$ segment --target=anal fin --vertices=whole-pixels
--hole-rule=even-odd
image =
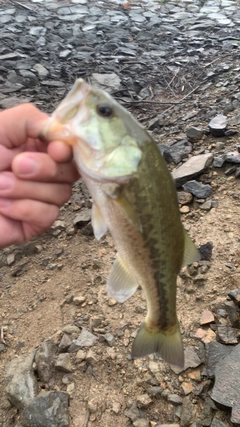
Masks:
[[[98,240],[106,233],[108,228],[105,222],[101,212],[98,206],[94,203],[93,202],[92,211],[92,225],[94,233],[95,238]]]
[[[124,302],[134,294],[138,286],[138,285],[131,276],[118,255],[114,263],[111,271],[107,281],[107,291],[109,296],[119,302]]]
[[[199,261],[201,257],[199,252],[187,233],[185,229],[184,231],[184,254],[182,266],[190,264],[196,261]]]

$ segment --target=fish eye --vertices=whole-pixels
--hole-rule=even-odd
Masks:
[[[98,114],[102,117],[108,118],[112,116],[113,114],[113,109],[111,105],[105,102],[101,102],[103,103],[99,103],[96,108]]]

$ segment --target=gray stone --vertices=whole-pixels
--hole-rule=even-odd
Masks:
[[[186,134],[190,141],[195,142],[201,140],[201,139],[203,136],[203,130],[193,126],[192,126],[188,128],[187,127]]]
[[[193,346],[187,346],[184,351],[184,368],[172,367],[171,369],[177,374],[189,368],[194,368],[199,366],[202,362]]]
[[[136,427],[149,427],[150,425],[149,421],[148,420],[143,418],[141,418],[137,419],[137,420],[133,422],[133,426]]]
[[[52,338],[50,338],[42,343],[36,351],[35,360],[37,370],[39,379],[44,382],[46,383],[50,381],[50,380],[53,376],[55,371],[54,363],[54,359],[58,352],[58,349]]]
[[[67,373],[71,373],[73,369],[72,366],[70,357],[69,353],[60,353],[56,361],[55,366],[57,370],[62,371]]]
[[[229,424],[224,422],[221,420],[217,417],[217,416],[213,418],[211,425],[211,427],[229,427]]]
[[[235,304],[240,307],[240,288],[237,288],[233,290],[228,293],[228,295]]]
[[[222,344],[218,342],[212,342],[206,344],[206,357],[207,373],[208,377],[213,378],[215,374],[215,371],[216,367],[220,361],[230,354],[234,347],[232,346],[227,346]]]
[[[117,74],[114,73],[106,74],[93,73],[91,79],[93,84],[96,86],[106,90],[109,91],[109,87],[111,91],[114,90],[119,90],[121,81]]]
[[[208,211],[212,208],[212,200],[207,200],[207,201],[203,203],[199,206],[200,208],[200,209]]]
[[[213,190],[211,186],[208,184],[205,185],[198,182],[194,180],[189,181],[183,185],[184,190],[185,190],[189,192],[195,196],[199,198],[206,198],[211,195]]]
[[[79,334],[80,332],[80,328],[74,325],[67,325],[63,327],[62,330],[64,333],[71,334],[75,334],[73,333]]]
[[[87,208],[83,209],[82,209],[80,213],[76,215],[73,221],[73,224],[76,225],[80,226],[85,225],[91,221],[91,209],[85,209]]]
[[[40,394],[32,401],[28,407],[24,409],[21,415],[21,423],[23,427],[45,427],[49,426],[54,427],[69,427],[70,420],[68,412],[69,396],[67,393],[59,391],[48,391]]]
[[[162,393],[164,389],[162,387],[158,386],[154,386],[150,387],[149,391],[150,395],[158,399],[160,398]]]
[[[181,427],[185,427],[189,426],[194,418],[196,411],[196,406],[191,402],[190,397],[184,397],[183,400],[182,411],[181,415],[181,419],[180,423]]]
[[[115,342],[115,340],[114,336],[110,333],[109,332],[105,334],[104,333],[103,337],[107,342],[110,347],[114,346]]]
[[[49,73],[49,72],[42,64],[36,63],[33,67],[34,70],[38,73],[38,77],[41,79],[43,79],[47,77]]]
[[[63,335],[59,345],[59,350],[60,352],[64,352],[67,351],[67,350],[70,346],[72,342],[72,341],[68,335],[64,334]]]
[[[178,203],[182,205],[188,204],[192,202],[193,198],[193,197],[191,193],[184,191],[180,191],[182,192],[177,192]]]
[[[5,375],[6,385],[5,389],[10,402],[19,409],[25,408],[32,400],[36,396],[37,392],[37,381],[34,375],[33,367],[32,367],[35,354],[35,350],[28,353],[17,357],[13,359],[9,362],[7,366]]]
[[[172,403],[176,405],[181,405],[183,402],[183,398],[180,396],[176,394],[169,394],[167,400],[171,403]]]
[[[186,140],[182,140],[184,141],[178,141],[170,146],[171,147],[166,147],[164,151],[163,152],[163,156],[166,161],[170,163],[173,162],[177,164],[182,160],[187,157],[189,153],[190,154],[192,150],[192,146],[190,142]]]
[[[215,381],[212,392],[211,397],[216,403],[232,408],[231,420],[233,423],[240,424],[240,377],[238,374],[240,370],[240,344],[238,344],[224,359],[220,360],[215,369]]]
[[[237,334],[237,330],[229,326],[225,325],[218,325],[217,328],[217,334],[219,341],[223,343],[224,344],[236,344],[238,343]]]
[[[218,136],[223,136],[226,129],[227,123],[227,117],[223,115],[220,114],[216,116],[209,122],[209,127],[211,132],[213,136],[220,137]]]
[[[26,70],[19,70],[20,75],[23,77],[23,81],[22,82],[25,86],[30,87],[35,87],[38,83],[38,79],[35,74],[30,71]]]
[[[6,350],[6,346],[2,343],[0,343],[0,353],[5,351]]]
[[[130,418],[132,422],[136,421],[137,419],[141,417],[141,412],[137,406],[137,404],[135,403],[126,411],[125,411],[124,415],[129,418]]]
[[[225,159],[224,158],[220,156],[216,156],[215,158],[214,156],[213,165],[215,167],[219,167],[220,169],[223,165],[225,161]]]
[[[137,407],[141,409],[145,409],[149,407],[152,403],[153,402],[149,395],[147,393],[143,393],[145,394],[139,395],[137,396],[136,401]]]
[[[208,154],[204,154],[191,157],[190,159],[178,168],[173,170],[172,175],[175,181],[177,186],[180,186],[185,183],[189,180],[197,176],[203,172],[211,163],[214,156],[210,153],[206,153]]]
[[[230,152],[224,155],[224,160],[228,162],[235,163],[237,164],[240,163],[240,153],[236,151],[234,152]]]
[[[73,341],[69,349],[69,352],[75,352],[82,348],[83,347],[89,347],[93,346],[96,342],[97,341],[97,337],[90,332],[88,331],[84,328],[82,328],[82,331],[78,338],[74,340]]]

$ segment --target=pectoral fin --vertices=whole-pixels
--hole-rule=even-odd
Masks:
[[[105,222],[101,212],[98,206],[94,203],[93,202],[92,211],[92,225],[94,233],[95,238],[98,240],[107,232],[107,226]]]
[[[196,261],[199,261],[201,257],[199,252],[198,250],[194,244],[185,230],[184,231],[184,253],[183,262],[182,266],[190,264]]]
[[[119,196],[118,198],[114,200],[114,203],[116,203],[118,207],[126,219],[135,227],[141,232],[142,231],[142,227],[138,216],[135,211],[133,207],[124,196]]]
[[[109,296],[119,302],[123,302],[132,296],[136,290],[138,286],[134,280],[129,273],[127,269],[118,255],[114,263],[107,282],[107,291]]]

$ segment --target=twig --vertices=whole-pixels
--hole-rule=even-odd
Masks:
[[[1,343],[6,344],[5,339],[4,341],[4,337],[3,326],[1,326],[0,331],[0,342],[3,342]]]
[[[17,4],[22,7],[33,12],[33,10],[30,6],[29,8],[28,6],[17,1],[17,2],[14,3]]]
[[[87,410],[84,422],[82,426],[83,427],[87,427],[90,415],[90,412],[88,408]]]

